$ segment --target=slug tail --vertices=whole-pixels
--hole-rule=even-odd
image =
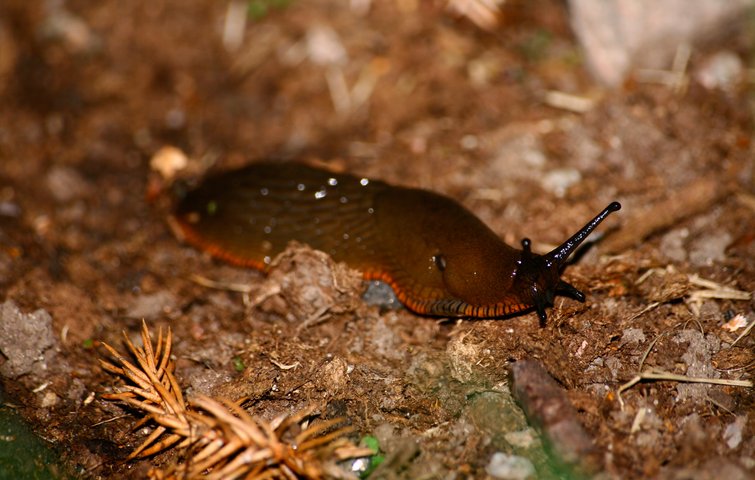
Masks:
[[[614,201],[565,242],[555,249],[545,255],[546,259],[555,263],[559,266],[563,266],[568,258],[583,242],[598,225],[611,213],[620,210],[621,206],[619,202]],[[571,292],[568,288],[564,288],[564,291]],[[571,290],[576,290],[572,286]],[[563,287],[561,284],[559,287]]]

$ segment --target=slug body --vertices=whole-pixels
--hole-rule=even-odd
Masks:
[[[545,255],[531,253],[529,239],[522,240],[523,251],[506,244],[480,220],[454,200],[430,191],[392,186],[383,182],[330,172],[299,164],[275,164],[261,163],[208,178],[199,188],[188,193],[178,204],[174,217],[182,235],[189,243],[232,263],[266,270],[274,257],[284,250],[289,241],[296,240],[329,254],[335,259],[363,272],[364,278],[381,280],[390,284],[403,304],[419,314],[486,318],[504,316],[535,308],[542,322],[546,321],[545,307],[552,304],[555,293],[565,293],[584,302],[584,294],[560,279],[560,272],[567,258],[608,214],[621,206],[615,201],[562,245]]]

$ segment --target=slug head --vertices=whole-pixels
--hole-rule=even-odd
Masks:
[[[619,210],[622,206],[617,202],[612,202],[599,214],[561,245],[545,255],[532,254],[530,239],[522,239],[522,253],[516,269],[513,288],[523,300],[534,307],[540,319],[541,327],[545,324],[547,318],[545,308],[552,305],[556,294],[565,294],[581,302],[585,300],[585,294],[560,278],[561,271],[569,257],[599,224],[612,212]]]
[[[523,249],[515,274],[513,288],[524,302],[534,307],[539,317],[541,326],[545,325],[547,318],[545,310],[547,306],[552,306],[556,294],[565,294],[581,302],[585,301],[585,295],[576,288],[560,279],[561,272],[560,265],[546,255],[532,254],[531,249],[531,241],[526,238],[521,241]]]

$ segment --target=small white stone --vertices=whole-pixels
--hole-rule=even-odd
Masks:
[[[504,435],[504,439],[512,446],[525,449],[530,448],[537,443],[538,439],[537,434],[530,428],[527,429],[513,432],[509,432]]]
[[[479,144],[479,140],[477,136],[469,134],[466,135],[461,138],[461,147],[465,150],[474,150],[478,148]]]
[[[507,480],[525,480],[529,478],[534,478],[535,473],[535,469],[531,461],[523,457],[513,455],[509,455],[501,452],[495,452],[490,461],[486,467],[486,471],[492,478]]]
[[[730,51],[721,51],[705,60],[695,75],[697,81],[707,89],[732,90],[744,77],[745,68],[742,60],[734,53]]]
[[[152,170],[159,172],[162,177],[168,179],[172,179],[178,171],[183,170],[188,165],[188,158],[182,150],[172,146],[164,146],[157,151],[152,157],[150,161],[150,166]]]
[[[742,416],[737,416],[733,422],[727,426],[723,433],[723,437],[727,445],[730,449],[734,449],[738,447],[742,441],[743,437],[743,430],[747,422],[747,415]]]
[[[43,396],[40,405],[43,408],[47,408],[55,406],[59,402],[59,397],[55,393],[51,391],[47,391]]]
[[[689,251],[689,259],[695,266],[708,266],[725,261],[727,257],[726,250],[732,241],[731,235],[725,231],[720,231],[699,237],[691,244]]]
[[[543,188],[551,192],[560,198],[564,196],[568,188],[581,180],[581,174],[578,170],[571,168],[565,168],[552,170],[545,174],[541,183]]]

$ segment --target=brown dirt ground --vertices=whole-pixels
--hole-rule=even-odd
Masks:
[[[505,434],[527,429],[520,416],[507,416],[507,363],[513,359],[537,358],[563,386],[600,451],[605,473],[614,478],[715,478],[721,471],[745,479],[755,474],[755,398],[750,388],[665,381],[639,383],[617,398],[616,390],[644,365],[694,377],[753,378],[755,333],[730,346],[737,335],[721,328],[736,313],[753,320],[753,301],[701,297],[694,275],[743,292],[755,291],[755,186],[751,83],[725,91],[706,90],[692,79],[685,91],[630,80],[620,91],[600,92],[584,72],[563,4],[553,1],[506,3],[503,25],[492,34],[444,11],[442,2],[375,1],[366,15],[335,1],[295,2],[248,25],[239,49],[228,51],[220,39],[227,2],[207,0],[98,1],[36,2],[5,0],[0,11],[0,298],[13,300],[24,313],[44,308],[52,317],[55,344],[43,368],[2,380],[5,392],[38,433],[61,449],[64,459],[85,477],[120,478],[169,461],[170,454],[124,466],[117,463],[139,441],[130,416],[93,426],[124,412],[115,404],[89,396],[109,391],[120,382],[99,369],[97,340],[119,346],[122,329],[136,335],[143,316],[153,327],[171,325],[176,338],[177,376],[189,393],[253,397],[252,412],[265,418],[313,404],[350,419],[360,434],[377,434],[389,457],[409,444],[419,445],[415,456],[394,455],[390,478],[481,478],[494,451],[528,454]],[[333,310],[323,322],[302,329],[280,298],[247,308],[240,293],[204,288],[191,280],[193,274],[260,287],[262,275],[222,264],[177,241],[166,224],[167,199],[148,196],[156,181],[149,158],[164,145],[176,145],[190,156],[190,176],[263,158],[302,158],[342,170],[442,192],[460,200],[513,246],[528,235],[540,251],[559,243],[612,199],[625,205],[601,230],[627,235],[649,218],[661,218],[659,230],[607,251],[593,248],[566,271],[565,278],[589,295],[585,305],[559,297],[544,329],[532,313],[504,320],[446,322],[364,304]],[[753,38],[745,27],[731,31],[722,42],[694,50],[690,72],[722,46],[749,60]],[[589,113],[577,114],[547,106],[542,99],[548,89],[588,94],[598,100]],[[324,66],[315,52],[317,28],[335,30],[346,55],[338,62]],[[715,193],[686,215],[662,221],[668,211],[695,203],[699,190],[713,186]],[[348,88],[344,96],[330,93],[340,77]],[[535,458],[541,478],[556,476]],[[240,372],[233,368],[235,356],[247,367]]]

